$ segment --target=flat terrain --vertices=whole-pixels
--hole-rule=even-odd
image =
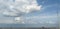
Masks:
[[[38,28],[11,28],[13,27],[7,28],[8,27],[4,28],[0,28],[1,29],[59,29],[54,27],[50,28],[46,28],[42,27]]]

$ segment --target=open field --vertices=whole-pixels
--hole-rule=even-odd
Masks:
[[[9,27],[11,28],[4,27],[6,28],[0,28],[1,29],[60,29],[58,28],[53,27],[49,28],[45,28],[43,27],[37,28],[23,28],[25,27],[19,28],[15,28]]]

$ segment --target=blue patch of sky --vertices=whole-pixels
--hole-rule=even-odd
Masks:
[[[49,15],[57,14],[58,5],[57,5],[58,4],[58,0],[37,0],[37,1],[39,5],[42,5],[43,7],[42,10],[38,11],[38,12],[34,12],[28,15],[34,16],[33,15],[48,14]],[[43,11],[42,11],[43,10]]]
[[[45,6],[45,5],[48,6],[46,5],[57,4],[58,2],[58,0],[37,0],[38,3],[41,4]]]

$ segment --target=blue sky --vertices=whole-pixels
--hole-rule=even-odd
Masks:
[[[34,24],[35,23],[36,24],[36,21],[38,25],[40,23],[41,24],[41,23],[44,23],[44,24],[58,24],[58,19],[57,19],[57,9],[59,14],[60,14],[60,4],[59,4],[60,3],[58,0],[37,0],[38,3],[38,5],[42,5],[42,7],[41,10],[38,11],[33,11],[33,12],[29,13],[22,16],[23,17],[23,19],[26,23],[29,23],[29,21],[31,21],[31,23],[33,23]],[[14,21],[15,17],[7,17],[1,14],[0,14],[0,20],[2,20],[2,21],[0,21],[0,23],[6,23],[6,22],[9,23],[9,22],[11,23],[12,22],[14,23],[13,21]],[[9,21],[9,22],[6,21]],[[59,16],[60,17],[60,15]],[[4,21],[4,20],[6,20]],[[30,20],[28,21],[28,20]],[[10,22],[10,21],[12,21]],[[59,19],[60,19],[60,18]],[[2,21],[3,21],[3,22]]]

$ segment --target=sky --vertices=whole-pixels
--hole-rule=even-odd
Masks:
[[[59,0],[7,0],[3,1],[5,0],[0,0],[0,24],[4,23],[5,24],[50,24],[51,25],[58,24],[58,21],[60,18],[58,20],[58,17],[60,17],[60,6],[59,2],[60,4]],[[7,4],[7,2],[8,2],[8,3]],[[57,13],[58,13],[58,14],[57,15]]]

